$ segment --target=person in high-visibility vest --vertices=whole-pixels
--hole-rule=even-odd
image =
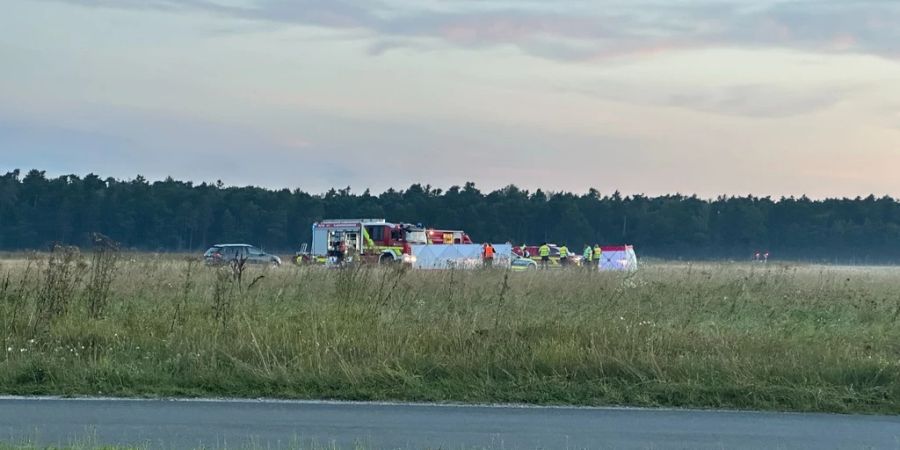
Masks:
[[[589,268],[592,266],[593,254],[593,250],[590,244],[586,244],[582,255],[583,259],[582,260],[582,266]]]
[[[602,251],[602,250],[599,244],[595,244],[595,245],[593,249],[593,258],[594,264],[598,265],[598,268],[601,263]]]
[[[482,254],[484,267],[488,268],[492,267],[494,258],[495,250],[490,243],[484,243],[483,250]]]
[[[564,243],[559,249],[559,262],[561,266],[567,266],[568,264],[569,249],[568,248]]]
[[[539,248],[539,255],[541,259],[540,263],[543,270],[549,268],[550,255],[551,251],[549,246],[547,243],[543,243]]]

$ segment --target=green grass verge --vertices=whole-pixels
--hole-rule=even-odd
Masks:
[[[865,269],[731,265],[652,265],[632,275],[570,272],[507,273],[501,270],[424,272],[383,269],[333,271],[291,267],[247,271],[239,284],[225,271],[164,258],[142,257],[120,260],[107,272],[75,255],[0,263],[0,393],[25,395],[204,396],[598,405],[623,405],[900,414],[900,268]]]

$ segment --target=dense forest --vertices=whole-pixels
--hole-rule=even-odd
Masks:
[[[315,195],[298,190],[272,190],[255,187],[225,187],[221,182],[197,184],[173,180],[150,182],[142,177],[126,181],[92,175],[48,178],[44,172],[33,170],[23,175],[18,169],[0,177],[0,248],[7,250],[42,249],[55,242],[86,245],[92,232],[100,232],[122,243],[125,248],[156,251],[196,251],[218,242],[245,242],[259,245],[271,251],[291,252],[310,238],[312,222],[325,218],[375,217],[435,227],[466,230],[476,241],[537,243],[544,240],[576,246],[589,242],[634,244],[639,255],[669,258],[720,258],[749,259],[755,251],[770,251],[774,258],[850,262],[900,262],[900,203],[890,197],[816,200],[797,198],[720,197],[712,200],[683,195],[647,196],[602,195],[595,189],[583,194],[523,190],[514,186],[483,193],[472,182],[444,190],[416,184],[404,190],[390,190],[376,195],[367,191],[357,194],[346,188]]]

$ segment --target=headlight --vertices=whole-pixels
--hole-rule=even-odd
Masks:
[[[401,260],[402,258],[402,262],[406,263],[411,264],[416,262],[417,258],[413,255],[403,254]]]

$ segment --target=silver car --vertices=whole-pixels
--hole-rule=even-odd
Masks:
[[[247,244],[219,244],[213,246],[204,253],[204,259],[207,265],[219,265],[228,264],[233,261],[243,261],[248,264],[262,264],[276,266],[281,266],[281,259],[277,256],[266,253],[258,248]]]

